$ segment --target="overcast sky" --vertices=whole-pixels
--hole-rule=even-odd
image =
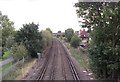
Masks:
[[[0,11],[2,11],[2,14],[7,15],[8,15],[9,19],[13,21],[14,23],[15,21],[15,27],[17,30],[22,27],[23,24],[31,22],[38,23],[39,23],[40,27],[40,31],[42,28],[43,30],[48,27],[50,27],[53,32],[58,32],[58,30],[60,30],[64,32],[65,29],[69,28],[73,28],[75,30],[80,30],[80,26],[79,25],[78,20],[75,9],[77,8],[73,7],[74,3],[78,1],[79,0],[0,0]]]

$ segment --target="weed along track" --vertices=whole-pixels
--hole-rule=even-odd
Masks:
[[[52,45],[47,51],[45,55],[45,59],[42,65],[42,67],[40,66],[37,67],[38,70],[36,70],[36,74],[35,75],[31,75],[31,77],[36,77],[32,80],[80,80],[79,74],[78,73],[76,69],[76,66],[74,65],[70,56],[63,45],[59,40],[55,39],[53,39]],[[40,65],[39,63],[38,65]]]

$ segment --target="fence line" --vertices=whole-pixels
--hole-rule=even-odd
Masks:
[[[1,63],[0,66],[2,66],[11,62],[14,60],[13,57],[11,57],[5,60],[0,62]]]
[[[15,71],[18,64],[22,64],[26,61],[28,60],[28,56],[24,57],[20,60],[19,60],[8,68],[6,68],[8,69],[3,72],[2,73],[2,77],[6,76],[9,72],[14,71]]]

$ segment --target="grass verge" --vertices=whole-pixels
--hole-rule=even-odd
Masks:
[[[80,48],[75,48],[71,47],[69,43],[64,42],[64,43],[70,52],[73,57],[77,60],[80,66],[84,69],[88,71],[90,68],[89,61],[89,57],[87,55],[87,51]]]
[[[9,63],[4,65],[0,68],[0,71],[4,72],[5,71],[10,67],[12,66],[12,62]]]
[[[25,64],[20,64],[16,66],[16,70],[14,71],[12,71],[3,78],[1,79],[6,80],[20,80],[27,74],[30,69],[34,64],[36,59],[29,59],[29,60],[24,63]]]

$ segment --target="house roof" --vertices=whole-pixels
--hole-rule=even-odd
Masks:
[[[80,37],[83,38],[88,38],[89,37],[89,33],[86,31],[85,30],[85,29],[81,30],[80,31]]]
[[[80,33],[81,35],[85,35],[89,32],[85,31],[85,29],[81,30],[80,29]]]

